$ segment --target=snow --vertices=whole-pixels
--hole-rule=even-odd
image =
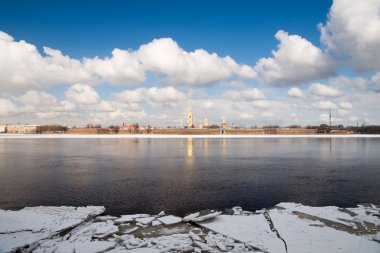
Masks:
[[[134,214],[132,215],[122,215],[121,218],[119,218],[115,220],[114,221],[115,224],[118,224],[130,222],[138,218],[146,218],[151,216],[148,214]]]
[[[166,225],[170,225],[178,223],[182,221],[182,218],[171,215],[167,215],[169,216],[165,216],[158,218],[159,221]]]
[[[145,218],[139,218],[135,219],[136,222],[146,225],[150,224],[156,219],[153,217],[149,217]]]
[[[334,134],[330,135],[326,134],[312,135],[279,135],[281,134],[273,135],[222,135],[218,134],[214,135],[189,135],[155,134],[92,134],[0,134],[0,139],[41,139],[45,138],[50,139],[62,139],[66,138],[85,139],[114,139],[118,138],[129,139],[142,139],[146,138],[157,139],[167,138],[165,139],[178,138],[184,139],[191,138],[195,139],[200,138],[221,138],[226,139],[233,138],[261,138],[259,139],[268,138],[329,138],[327,139],[334,138],[380,138],[380,135],[376,134],[358,134],[342,135]]]
[[[0,210],[0,252],[12,252],[16,251],[41,253],[52,252],[68,253],[77,252],[107,252],[111,253],[130,252],[140,253],[153,252],[274,252],[304,253],[325,252],[353,252],[380,253],[380,210],[378,206],[365,204],[352,208],[344,209],[332,206],[324,207],[312,207],[294,203],[281,203],[273,208],[260,210],[255,213],[245,211],[240,207],[233,207],[234,215],[228,215],[215,211],[202,216],[198,213],[190,214],[183,219],[172,215],[159,217],[146,214],[133,214],[123,215],[119,218],[112,216],[98,216],[104,211],[104,207],[37,207],[27,208],[17,211],[8,211]]]
[[[91,218],[104,212],[105,208],[101,206],[76,207],[29,207],[16,211],[8,211],[0,210],[0,252],[5,252],[36,243],[40,240],[51,237],[65,230],[76,226]]]
[[[183,220],[184,222],[188,222],[193,220],[193,219],[198,217],[200,214],[198,211],[197,213],[193,213],[184,217]]]
[[[272,232],[264,216],[260,214],[258,215],[247,216],[229,215],[219,215],[216,219],[212,220],[207,220],[202,222],[198,222],[199,225],[213,231],[227,236],[242,242],[246,243],[263,251],[270,252],[286,252],[283,242]]]
[[[275,226],[282,238],[286,241],[288,252],[298,253],[342,252],[353,252],[380,253],[380,244],[355,235],[325,226],[314,226],[321,224],[318,222],[312,221],[305,219],[301,219],[290,211],[273,209],[269,211],[270,216]]]
[[[196,222],[202,221],[215,218],[216,217],[222,213],[223,212],[213,212],[206,215],[202,216],[201,216],[194,218],[193,217],[191,221]]]

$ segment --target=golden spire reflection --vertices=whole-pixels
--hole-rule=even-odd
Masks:
[[[187,141],[187,157],[186,162],[188,166],[188,167],[192,167],[193,165],[193,140],[192,138],[188,138]]]

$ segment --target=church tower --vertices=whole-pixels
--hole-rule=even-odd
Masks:
[[[188,128],[193,128],[194,124],[193,126],[193,116],[191,104],[188,111]]]

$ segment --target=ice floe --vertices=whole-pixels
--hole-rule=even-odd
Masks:
[[[240,207],[232,207],[232,215],[216,211],[203,211],[191,214],[183,218],[171,215],[165,215],[164,211],[157,215],[142,214],[124,215],[118,217],[106,215],[100,216],[104,211],[104,207],[37,207],[27,208],[17,211],[8,211],[0,210],[0,252],[34,252],[38,253],[49,252],[71,253],[76,252],[106,252],[111,253],[130,252],[134,253],[157,252],[271,252],[279,253],[330,252],[353,252],[380,253],[380,208],[375,205],[365,204],[350,208],[341,208],[332,206],[324,207],[312,207],[294,203],[280,203],[274,207],[253,212],[245,211]]]
[[[63,232],[68,229],[75,227],[87,220],[104,212],[105,208],[101,206],[75,207],[27,207],[18,211],[10,211],[0,210],[0,252],[14,251],[27,246],[31,246],[43,239],[49,238]]]

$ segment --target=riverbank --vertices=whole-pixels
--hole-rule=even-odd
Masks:
[[[289,252],[362,252],[380,252],[380,206],[365,204],[352,208],[340,208],[332,206],[322,207],[313,207],[292,203],[281,203],[271,208],[264,209],[254,212],[244,211],[237,206],[223,213],[211,210],[190,214],[184,217],[178,217],[162,212],[156,215],[142,214],[115,216],[101,216],[106,208],[99,206],[77,207],[30,207],[15,211],[0,210],[0,252],[136,252]]]
[[[205,138],[233,138],[258,138],[256,139],[263,138],[380,138],[380,134],[352,134],[348,135],[332,134],[320,134],[298,135],[292,135],[270,134],[261,135],[237,134],[230,135],[226,134],[202,135],[203,134],[195,135],[191,135],[183,134],[179,135],[173,134],[0,134],[0,139],[15,139],[19,138],[24,139],[30,139],[49,138],[53,139],[74,138],[91,138],[89,139],[98,138],[110,138],[108,139],[119,138],[133,139],[140,138]]]

